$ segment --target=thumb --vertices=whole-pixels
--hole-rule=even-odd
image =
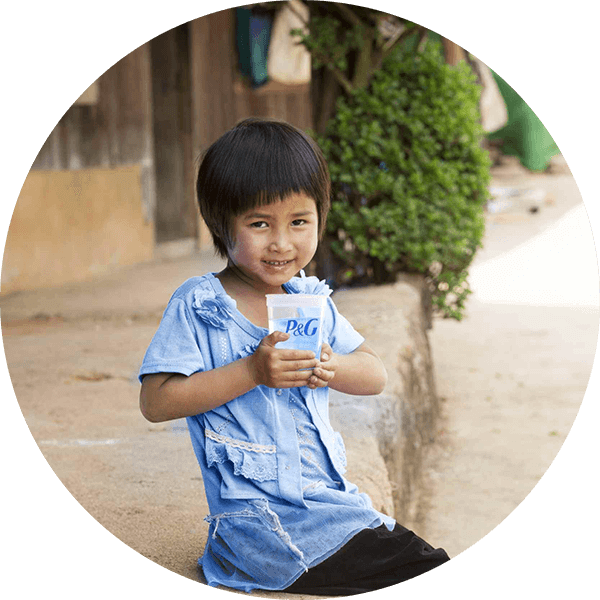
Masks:
[[[278,343],[286,340],[290,337],[288,333],[286,333],[279,331],[274,331],[262,339],[261,344],[273,347]]]

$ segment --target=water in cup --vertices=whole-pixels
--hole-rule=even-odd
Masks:
[[[277,343],[277,348],[287,348],[312,351],[319,358],[322,341],[322,332],[324,313],[327,300],[326,296],[299,294],[275,294],[266,296],[267,300],[269,327],[269,333],[276,331],[281,331],[290,335],[287,341]]]

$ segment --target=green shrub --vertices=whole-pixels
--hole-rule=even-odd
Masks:
[[[454,68],[445,63],[439,44],[429,40],[420,54],[397,48],[374,75],[369,86],[339,98],[336,113],[319,142],[329,163],[333,186],[333,202],[328,224],[328,240],[334,252],[344,265],[340,282],[346,285],[393,282],[399,272],[424,274],[429,282],[434,308],[445,317],[462,318],[465,300],[470,291],[467,280],[467,269],[480,245],[484,231],[483,207],[488,197],[490,160],[480,144],[483,135],[478,108],[480,89],[470,68],[465,62]]]

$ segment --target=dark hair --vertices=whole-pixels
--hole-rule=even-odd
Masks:
[[[250,118],[242,121],[212,144],[204,155],[199,168],[196,184],[197,197],[201,215],[211,233],[216,251],[223,257],[227,257],[227,250],[232,244],[231,233],[232,219],[252,208],[285,199],[295,193],[303,193],[315,200],[319,220],[318,233],[322,237],[330,204],[330,178],[326,162],[319,147],[309,136],[297,128],[285,122],[264,119]]]

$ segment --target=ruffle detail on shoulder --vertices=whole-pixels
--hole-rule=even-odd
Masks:
[[[224,294],[217,294],[208,282],[194,290],[194,296],[193,307],[196,313],[207,323],[217,328],[224,329],[228,327],[231,320],[232,314],[236,307],[235,301]]]
[[[300,277],[293,277],[286,285],[293,293],[330,296],[332,292],[332,290],[326,282],[325,280],[320,280],[315,276],[307,277],[302,269],[300,272]]]

